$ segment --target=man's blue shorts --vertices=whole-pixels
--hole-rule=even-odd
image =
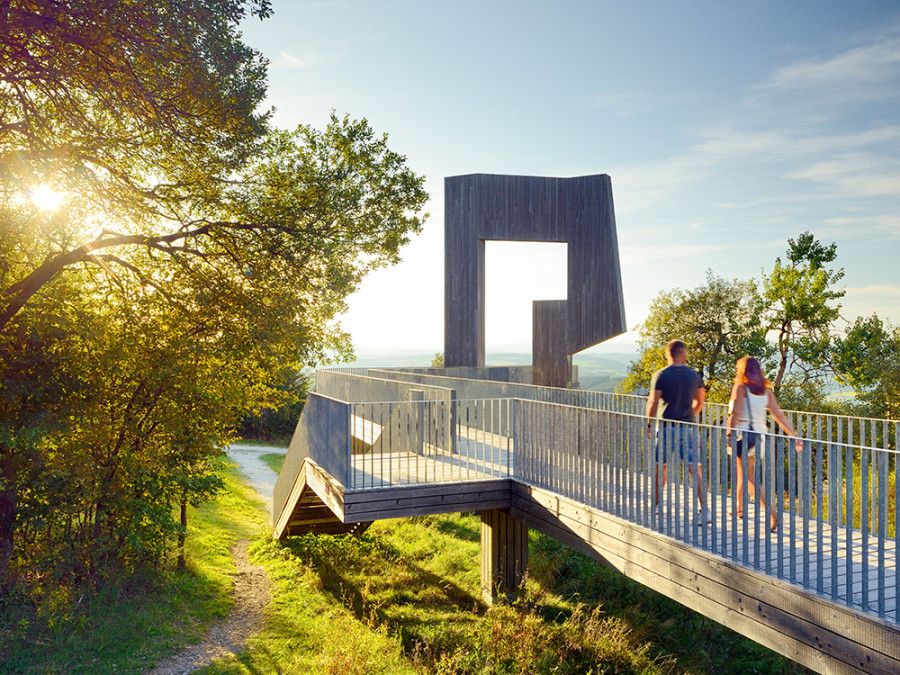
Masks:
[[[656,461],[660,463],[660,451],[662,447],[662,463],[666,463],[668,449],[674,445],[678,447],[680,459],[684,460],[684,447],[686,442],[688,453],[687,462],[693,464],[693,451],[697,430],[691,425],[674,422],[662,421],[658,423],[656,435]]]

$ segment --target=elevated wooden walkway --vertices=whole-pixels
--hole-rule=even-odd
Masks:
[[[785,475],[791,486],[778,482],[780,525],[773,533],[753,502],[745,505],[746,519],[737,518],[727,477],[730,458],[717,443],[717,431],[703,431],[700,447],[708,448],[702,459],[712,523],[696,525],[693,487],[681,461],[668,462],[669,479],[662,506],[654,507],[652,496],[655,457],[644,441],[646,420],[616,413],[531,402],[461,402],[437,397],[409,407],[402,396],[378,417],[369,409],[335,401],[314,403],[309,410],[321,405],[344,456],[321,448],[318,460],[308,445],[290,471],[294,479],[276,489],[276,537],[307,531],[348,532],[375,520],[445,512],[480,511],[483,517],[482,588],[488,599],[521,576],[527,563],[527,528],[535,528],[820,673],[900,673],[897,544],[886,500],[867,507],[868,492],[893,493],[893,475],[887,480],[887,464],[873,456],[849,513],[862,510],[862,521],[826,517],[840,500],[822,487],[821,475],[843,478],[853,471],[852,454],[828,454],[821,448],[807,489],[796,478],[811,469],[800,457]],[[301,421],[296,439],[335,439]],[[376,432],[367,434],[352,419],[364,420]],[[814,495],[829,495],[830,506],[817,505]],[[343,404],[347,406],[346,418],[333,417]],[[375,443],[389,429],[391,443]]]

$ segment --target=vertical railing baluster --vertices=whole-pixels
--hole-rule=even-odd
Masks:
[[[366,489],[366,482],[371,489],[375,486],[375,474],[376,470],[375,461],[376,441],[380,438],[384,442],[382,435],[389,430],[382,428],[376,437],[375,428],[376,411],[374,403],[360,403],[358,407],[362,432],[359,441],[362,451],[359,464],[362,470],[362,487]],[[384,481],[383,459],[379,476],[380,481],[383,487]]]
[[[896,453],[900,453],[900,422],[894,421],[893,426],[894,446],[895,454],[893,456],[894,466],[893,470],[894,482],[893,492],[894,494],[894,531],[893,535],[894,541],[894,604],[895,612],[894,620],[900,624],[900,532],[898,532],[898,525],[900,525],[900,499],[897,494],[898,487],[897,480],[898,460],[900,456]],[[886,433],[886,446],[888,445]]]
[[[367,442],[371,437],[371,432],[366,432],[367,427],[371,428],[372,418],[375,410],[369,411],[366,409],[372,405],[360,403],[356,407],[360,419],[356,422],[361,426],[361,435],[357,438],[361,448],[361,455],[358,459],[358,464],[361,470],[361,488],[365,489],[368,475],[368,487],[372,487],[374,483],[374,467],[373,463],[374,439],[370,446]],[[367,470],[367,462],[369,466]]]
[[[816,575],[817,581],[816,590],[819,594],[823,594],[824,574],[823,545],[824,535],[823,473],[825,457],[822,442],[823,431],[822,426],[821,418],[816,431],[816,444],[804,444],[804,453],[816,451],[816,487],[815,491],[816,505],[816,530],[817,534],[816,543]],[[826,420],[826,424],[830,426],[830,416]]]
[[[756,519],[757,526],[761,528],[765,559],[759,567],[764,570],[766,574],[771,574],[772,568],[772,548],[773,534],[769,529],[769,508],[775,508],[777,513],[777,494],[771,487],[774,476],[773,470],[775,467],[773,462],[760,462],[756,463],[762,465],[762,483],[757,481],[756,486],[764,486],[763,490],[766,495],[766,511],[761,518]],[[766,447],[766,460],[770,454],[774,457],[778,457],[779,437],[765,434],[758,440]],[[773,537],[778,537],[777,531]],[[781,523],[779,517],[779,528]],[[775,549],[779,550],[776,544]]]
[[[358,488],[358,479],[357,472],[354,465],[354,440],[357,436],[358,431],[356,413],[356,405],[350,402],[349,407],[349,422],[348,477],[348,483],[349,489],[353,490]]]
[[[771,573],[773,536],[777,537],[778,533],[770,533],[768,508],[775,507],[777,512],[777,493],[769,487],[763,487],[767,506],[762,516],[756,518],[756,524],[759,529],[761,542],[763,549],[757,556],[757,569],[763,569],[767,574]],[[772,486],[774,463],[757,461],[761,471],[761,482],[757,480],[757,491],[760,486]],[[758,441],[766,447],[766,454],[767,460],[770,453],[773,457],[778,457],[778,450],[777,437],[763,434]]]
[[[459,401],[424,389],[397,402],[348,403],[347,480],[350,490],[508,476],[535,483],[569,498],[799,584],[842,603],[900,622],[900,564],[900,540],[895,534],[900,505],[894,498],[897,444],[900,425],[892,421],[795,412],[788,413],[806,443],[798,454],[790,437],[763,435],[769,462],[754,462],[757,497],[750,524],[749,470],[743,471],[745,519],[737,521],[736,458],[724,441],[724,407],[708,403],[700,426],[672,422],[661,437],[660,454],[669,459],[660,492],[666,507],[658,517],[653,501],[657,470],[656,443],[648,437],[642,397],[532,388],[530,401],[494,396]],[[704,478],[703,500],[713,519],[711,528],[694,526],[698,475]],[[778,532],[769,533],[767,512],[761,508],[762,496],[779,517]],[[682,445],[693,445],[693,466],[682,454]],[[329,384],[336,393],[346,388],[339,382]]]
[[[610,439],[610,445],[615,469],[613,491],[613,513],[621,517],[623,513],[622,491],[623,471],[621,448],[618,442],[617,431],[615,424],[615,418],[612,414],[609,421]]]
[[[869,452],[866,448],[866,424],[860,420],[860,517],[861,553],[861,561],[862,577],[861,581],[862,593],[862,611],[868,611],[869,605],[869,581],[868,577],[869,563],[868,549],[869,545],[869,538],[870,490]]]
[[[878,467],[878,603],[878,615],[886,617],[886,609],[885,588],[886,584],[885,573],[885,549],[888,532],[887,526],[889,493],[888,478],[888,454],[885,449],[875,451]],[[885,421],[882,427],[882,441],[885,446],[888,435],[887,421]]]
[[[831,597],[835,600],[839,600],[839,541],[841,510],[842,506],[841,489],[843,470],[842,464],[843,456],[843,427],[838,420],[835,431],[835,442],[829,447],[829,511],[831,519],[831,588]]]
[[[797,583],[797,529],[794,517],[794,504],[797,494],[798,468],[790,455],[786,455],[778,464],[779,468],[783,467],[786,460],[788,468],[788,490],[787,502],[778,515],[778,538],[784,540],[784,530],[787,529],[790,555],[790,563],[788,569],[788,577],[792,583]],[[785,528],[784,518],[789,518],[789,526]],[[782,489],[779,501],[784,502],[784,493]]]
[[[853,535],[854,513],[854,453],[852,445],[848,445],[844,461],[845,475],[844,493],[845,511],[844,521],[845,520],[846,565],[845,586],[846,601],[848,606],[853,606],[853,590],[854,586],[853,571]],[[848,443],[853,444],[853,421],[848,419]]]
[[[714,553],[718,553],[718,536],[720,524],[719,522],[721,509],[720,504],[721,497],[719,489],[719,468],[718,463],[720,456],[718,445],[720,438],[720,429],[709,426],[703,426],[700,434],[706,438],[705,446],[708,447],[709,457],[708,463],[709,473],[704,476],[706,490],[707,506],[710,510],[712,520],[708,540],[709,549]]]
[[[784,520],[786,511],[790,516],[790,510],[785,508],[785,461],[788,461],[788,481],[787,492],[791,495],[793,482],[793,471],[789,456],[785,459],[783,445],[779,453],[779,446],[773,442],[773,449],[772,460],[767,470],[768,476],[767,489],[772,495],[769,503],[778,515],[778,524],[774,533],[776,556],[776,573],[779,578],[784,578],[784,562],[785,552],[784,537],[785,525]],[[789,529],[791,534],[788,554],[790,558],[789,569],[793,575],[795,557],[794,552],[793,521]],[[770,532],[770,515],[767,511],[760,520],[766,533]]]
[[[813,472],[811,450],[799,454],[788,440],[784,451],[797,458],[798,465],[802,464],[801,502],[802,508],[801,512],[803,520],[803,585],[808,588],[812,588],[810,550],[811,541],[810,524],[812,516],[812,509],[811,505]]]
[[[737,489],[738,483],[736,443],[736,433],[732,431],[733,435],[729,447],[728,462],[729,460],[729,484],[731,499],[731,514],[729,526],[730,532],[728,547],[732,558],[738,560],[738,553],[737,548],[739,528],[743,529],[749,516],[748,512],[744,511],[744,517],[739,523],[737,517],[739,509],[743,509],[743,504],[737,500]]]
[[[608,413],[600,413],[599,425],[599,432],[601,463],[600,468],[601,473],[600,488],[600,508],[606,511],[610,510],[608,499],[609,495],[608,488],[610,480],[609,471],[609,463],[608,458],[609,454],[608,439],[608,425],[606,422]]]

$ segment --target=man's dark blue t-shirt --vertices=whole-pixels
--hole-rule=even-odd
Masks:
[[[703,386],[702,380],[698,373],[689,367],[682,365],[670,365],[654,373],[651,383],[651,390],[661,390],[661,415],[663,419],[690,422],[694,420],[692,404],[697,397],[698,390]]]

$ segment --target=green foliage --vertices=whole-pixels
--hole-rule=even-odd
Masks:
[[[487,609],[478,601],[480,520],[477,514],[441,515],[375,523],[362,538],[309,535],[273,542],[261,501],[228,470],[221,473],[227,490],[192,513],[187,573],[159,570],[131,577],[127,586],[104,586],[83,595],[70,587],[47,587],[45,596],[7,598],[0,614],[0,669],[4,672],[138,673],[202,634],[209,622],[227,614],[231,602],[227,594],[234,570],[230,548],[238,538],[259,537],[251,547],[252,558],[267,569],[272,597],[265,624],[244,651],[198,671],[205,674],[280,672],[287,674],[388,673],[645,673],[668,672],[719,673],[724,662],[734,666],[734,672],[799,673],[805,670],[545,536],[531,534],[530,576],[521,601]]]
[[[0,673],[64,673],[68,674],[145,673],[153,661],[202,636],[209,624],[227,614],[232,602],[229,595],[233,582],[234,564],[230,549],[237,540],[250,538],[264,527],[265,513],[257,494],[241,484],[234,469],[225,469],[219,474],[227,490],[216,499],[191,512],[187,570],[183,571],[145,568],[125,579],[108,580],[98,586],[58,585],[48,578],[0,599]]]
[[[360,539],[307,535],[279,542],[261,541],[253,547],[255,557],[268,569],[275,585],[272,618],[248,654],[210,667],[206,673],[295,672],[333,672],[338,664],[348,672],[404,672],[399,664],[426,673],[593,673],[721,672],[721,663],[737,663],[737,672],[782,673],[807,672],[798,666],[548,538],[532,534],[529,577],[523,597],[514,603],[486,608],[479,602],[479,517],[474,513],[377,522]]]
[[[836,339],[834,347],[834,368],[839,378],[854,387],[860,400],[868,406],[868,413],[873,416],[894,419],[900,418],[900,327],[893,327],[874,314],[870,318],[858,317],[843,338]]]
[[[562,598],[577,598],[579,602],[602,608],[607,621],[625,624],[632,641],[649,643],[652,647],[643,649],[647,657],[653,656],[663,672],[710,673],[732,672],[769,674],[810,673],[807,669],[658,593],[544,535],[538,535],[531,540],[529,572],[533,583]]]
[[[253,547],[255,558],[265,565],[275,586],[271,620],[248,654],[207,669],[204,673],[299,672],[566,673],[608,672],[637,673],[666,672],[665,661],[648,656],[650,648],[637,642],[624,624],[586,607],[568,606],[564,616],[549,608],[560,600],[547,605],[524,602],[485,609],[478,600],[480,520],[475,514],[424,517],[377,523],[361,538],[306,535],[281,542],[261,541]]]
[[[275,130],[257,107],[266,95],[266,65],[260,54],[240,42],[239,25],[248,15],[269,16],[269,0],[186,1],[60,3],[42,1],[2,3],[0,61],[0,367],[0,587],[35,574],[51,574],[60,584],[129,571],[162,558],[182,527],[171,519],[171,506],[208,499],[220,487],[210,470],[240,419],[296,404],[304,392],[284,378],[335,353],[349,358],[351,341],[335,320],[366,273],[399,260],[399,249],[422,226],[423,182],[365,121],[333,115],[325,129]],[[57,208],[45,208],[35,197],[46,186],[63,196]]]
[[[832,325],[839,315],[840,305],[834,302],[844,296],[844,291],[832,288],[845,275],[842,269],[834,271],[823,266],[836,258],[836,245],[822,246],[810,232],[804,232],[796,240],[788,239],[787,264],[783,264],[779,257],[769,275],[763,274],[762,294],[765,305],[765,328],[775,333],[777,361],[773,383],[775,392],[779,393],[786,376],[792,373],[795,380],[805,381],[822,377],[830,354]]]
[[[445,361],[443,352],[439,352],[434,355],[434,357],[431,362],[431,368],[445,368]]]
[[[686,291],[679,289],[661,292],[652,303],[648,317],[639,327],[640,345],[639,359],[631,364],[628,374],[617,390],[625,392],[647,391],[653,373],[666,365],[664,347],[672,339],[683,339],[687,348],[689,365],[699,371],[706,385],[708,399],[714,402],[728,401],[736,360],[747,353],[764,358],[767,350],[763,329],[758,320],[759,300],[752,282],[722,279],[708,270],[706,283],[698,288]]]
[[[774,371],[773,385],[783,408],[823,412],[865,413],[851,402],[830,400],[826,388],[830,375],[856,387],[860,399],[869,405],[870,414],[882,415],[888,397],[890,375],[883,378],[886,386],[876,385],[871,375],[878,360],[878,348],[889,344],[878,336],[877,327],[858,325],[844,341],[834,339],[834,328],[844,291],[835,288],[845,272],[826,267],[836,259],[836,244],[823,245],[808,231],[789,241],[784,264],[779,257],[769,275],[764,273],[758,286],[754,281],[724,280],[708,272],[706,284],[691,291],[663,291],[652,303],[648,317],[639,327],[640,355],[616,390],[628,393],[646,391],[653,373],[665,365],[664,346],[671,339],[682,338],[688,349],[688,363],[702,372],[710,402],[728,401],[736,360],[745,354],[759,358],[767,371]],[[872,347],[872,358],[864,365],[863,350]]]
[[[286,403],[275,409],[265,408],[256,414],[245,417],[239,424],[238,433],[244,439],[260,442],[273,442],[288,446],[297,425],[308,393],[312,384],[311,377],[308,373],[286,370],[273,387],[280,392],[286,393],[289,397]]]
[[[280,473],[284,461],[285,455],[282,453],[267,453],[260,456],[260,459],[276,474]]]

